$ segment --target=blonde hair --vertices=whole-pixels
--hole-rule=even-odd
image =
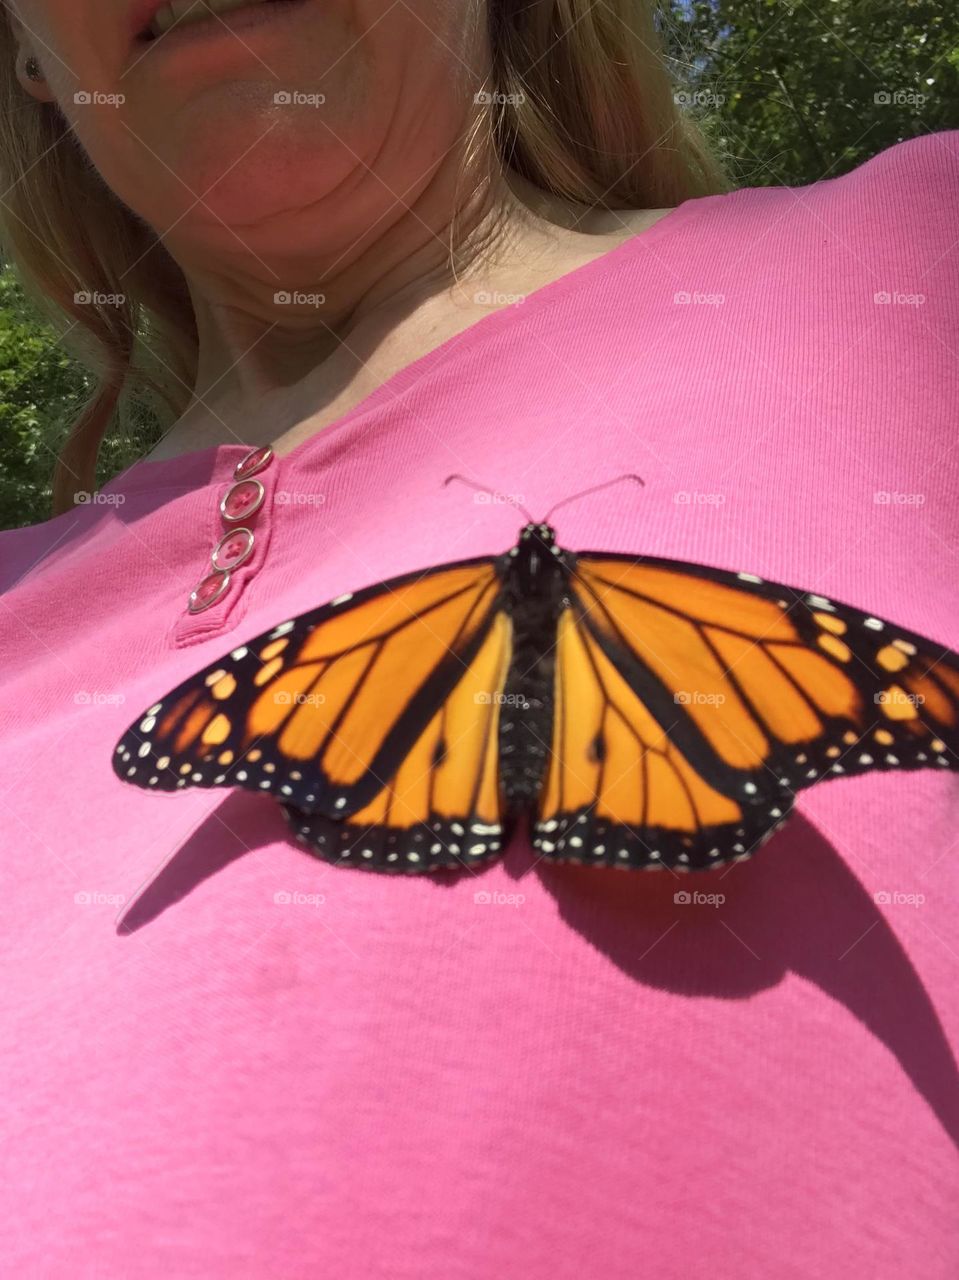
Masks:
[[[149,226],[123,205],[101,178],[55,105],[29,99],[15,76],[17,48],[5,9],[0,24],[0,177],[7,193],[0,209],[0,239],[4,257],[15,264],[26,292],[61,333],[61,340],[94,375],[94,390],[69,430],[58,457],[53,482],[54,512],[70,509],[76,491],[93,491],[98,449],[124,397],[135,387],[153,389],[178,416],[192,397],[197,367],[197,328],[185,278]],[[668,208],[697,196],[729,188],[727,177],[697,126],[678,109],[654,17],[656,0],[536,0],[516,6],[507,0],[487,0],[492,79],[482,120],[501,162],[544,191],[596,209]],[[95,300],[121,294],[121,302]]]

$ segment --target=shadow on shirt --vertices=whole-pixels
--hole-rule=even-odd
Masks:
[[[518,882],[531,873],[539,877],[567,924],[634,980],[683,996],[741,1000],[777,984],[790,972],[806,979],[849,1010],[890,1050],[954,1142],[959,1146],[959,1071],[929,993],[883,911],[830,842],[804,815],[796,812],[754,860],[698,874],[634,872],[545,863],[524,840],[514,840],[505,856],[506,873]],[[269,798],[233,792],[210,813],[128,907],[117,926],[122,935],[144,927],[202,883],[245,854],[288,837],[288,829]],[[438,890],[450,889],[479,874],[429,877]],[[908,912],[914,907],[893,904],[885,910]],[[333,874],[374,874],[345,868]]]

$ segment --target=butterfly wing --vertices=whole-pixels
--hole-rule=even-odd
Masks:
[[[386,871],[417,873],[479,865],[497,856],[505,840],[499,778],[499,717],[512,647],[512,625],[507,613],[499,611],[463,674],[374,799],[361,810],[341,821],[283,804],[284,812],[299,841],[331,862]]]
[[[569,559],[571,606],[560,619],[557,643],[554,741],[534,830],[534,842],[546,855],[625,866],[699,868],[749,856],[786,818],[796,792],[824,778],[882,769],[959,767],[959,656],[942,646],[848,606],[757,578],[668,560],[586,553]]]
[[[116,747],[113,769],[123,780],[155,790],[236,785],[272,794],[296,811],[340,819],[381,812],[372,804],[391,782],[409,786],[415,766],[431,778],[442,762],[424,757],[426,737],[438,718],[442,734],[433,736],[434,755],[452,734],[494,731],[496,704],[475,704],[475,725],[464,724],[445,708],[450,696],[480,666],[502,658],[509,648],[508,622],[500,612],[502,567],[489,557],[404,576],[343,598],[274,627],[182,683],[131,725]],[[457,743],[456,760],[468,769],[465,747]],[[462,694],[454,700],[460,718],[466,715]],[[492,812],[491,801],[483,791],[483,813]],[[480,771],[486,783],[489,767],[484,758]]]

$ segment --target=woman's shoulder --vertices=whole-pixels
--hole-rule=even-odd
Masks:
[[[950,130],[899,141],[881,150],[846,173],[801,186],[776,188],[783,205],[822,219],[822,234],[840,236],[846,231],[855,242],[871,241],[878,245],[909,248],[912,261],[916,262],[931,251],[938,255],[955,243],[956,205],[959,198],[959,130]]]
[[[679,226],[682,251],[721,260],[750,275],[773,272],[777,278],[793,278],[807,272],[807,286],[818,288],[820,304],[854,278],[876,282],[876,290],[905,288],[908,293],[929,293],[916,282],[941,285],[944,273],[955,275],[959,264],[956,242],[956,208],[959,201],[959,130],[946,130],[896,142],[844,173],[799,185],[743,186],[686,202],[690,213]],[[943,296],[941,301],[955,313],[955,304]],[[748,251],[728,257],[739,246]]]
[[[956,268],[956,208],[959,201],[959,129],[936,132],[895,142],[841,175],[823,177],[805,184],[747,185],[692,198],[669,210],[622,210],[615,212],[622,237],[667,253],[671,247],[686,256],[698,253],[730,263],[727,251],[746,244],[750,252],[730,259],[742,271],[766,270],[802,258],[811,269],[819,261],[826,270],[833,270],[838,255],[857,261],[865,273],[875,275],[877,268],[903,263],[910,272]]]
[[[898,142],[884,149],[846,174],[826,184],[834,196],[859,209],[862,219],[881,233],[885,226],[901,227],[917,236],[926,233],[938,239],[947,239],[951,247],[955,241],[957,199],[959,195],[959,129],[928,134]]]
[[[822,231],[832,242],[833,254],[842,271],[854,273],[873,287],[874,302],[892,304],[897,311],[909,310],[917,316],[919,340],[932,346],[945,337],[945,329],[955,333],[959,323],[956,288],[959,281],[956,211],[959,200],[959,129],[933,133],[892,144],[838,179],[819,184],[823,195],[812,211],[822,215]]]
[[[959,188],[959,128],[935,132],[899,141],[883,149],[836,181],[872,183],[899,189],[904,197],[908,197],[914,189],[912,183],[918,177],[933,191],[950,192],[954,195]]]

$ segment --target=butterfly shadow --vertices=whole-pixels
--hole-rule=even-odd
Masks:
[[[203,818],[193,832],[154,873],[142,890],[132,900],[117,922],[117,933],[127,936],[148,925],[205,881],[245,855],[269,844],[288,837],[289,829],[274,802],[268,797],[238,791],[232,792]]]
[[[713,871],[689,874],[606,871],[566,864],[549,865],[518,840],[508,853],[507,870],[517,880],[534,868],[566,921],[631,978],[680,995],[743,999],[774,985],[790,971],[814,983],[858,1018],[894,1055],[953,1141],[959,1147],[959,1070],[937,1013],[920,977],[885,915],[829,841],[802,814],[796,814],[754,860]]]
[[[117,920],[116,931],[122,936],[129,935],[148,925],[185,898],[201,884],[244,856],[270,844],[286,842],[298,857],[309,856],[306,850],[293,840],[290,828],[273,798],[238,789],[231,792],[205,814],[191,833],[151,875]],[[464,867],[462,871],[445,869],[428,877],[429,883],[439,890],[454,888],[461,880],[475,878],[482,870]],[[335,874],[352,874],[355,868],[335,869]],[[318,864],[329,869],[329,865],[321,859]],[[362,875],[373,874],[367,871],[358,871]]]
[[[628,872],[546,863],[522,840],[513,841],[505,860],[505,871],[517,880],[534,870],[570,925],[631,978],[680,995],[743,999],[776,984],[790,971],[808,979],[850,1010],[893,1054],[959,1147],[959,1070],[935,1010],[919,976],[883,913],[830,843],[802,814],[795,814],[756,859],[721,870],[696,874]],[[246,854],[290,834],[287,826],[269,798],[236,791],[208,814],[129,905],[116,926],[123,936],[146,926],[203,882]],[[435,878],[436,887],[451,887],[462,877],[449,873]]]

